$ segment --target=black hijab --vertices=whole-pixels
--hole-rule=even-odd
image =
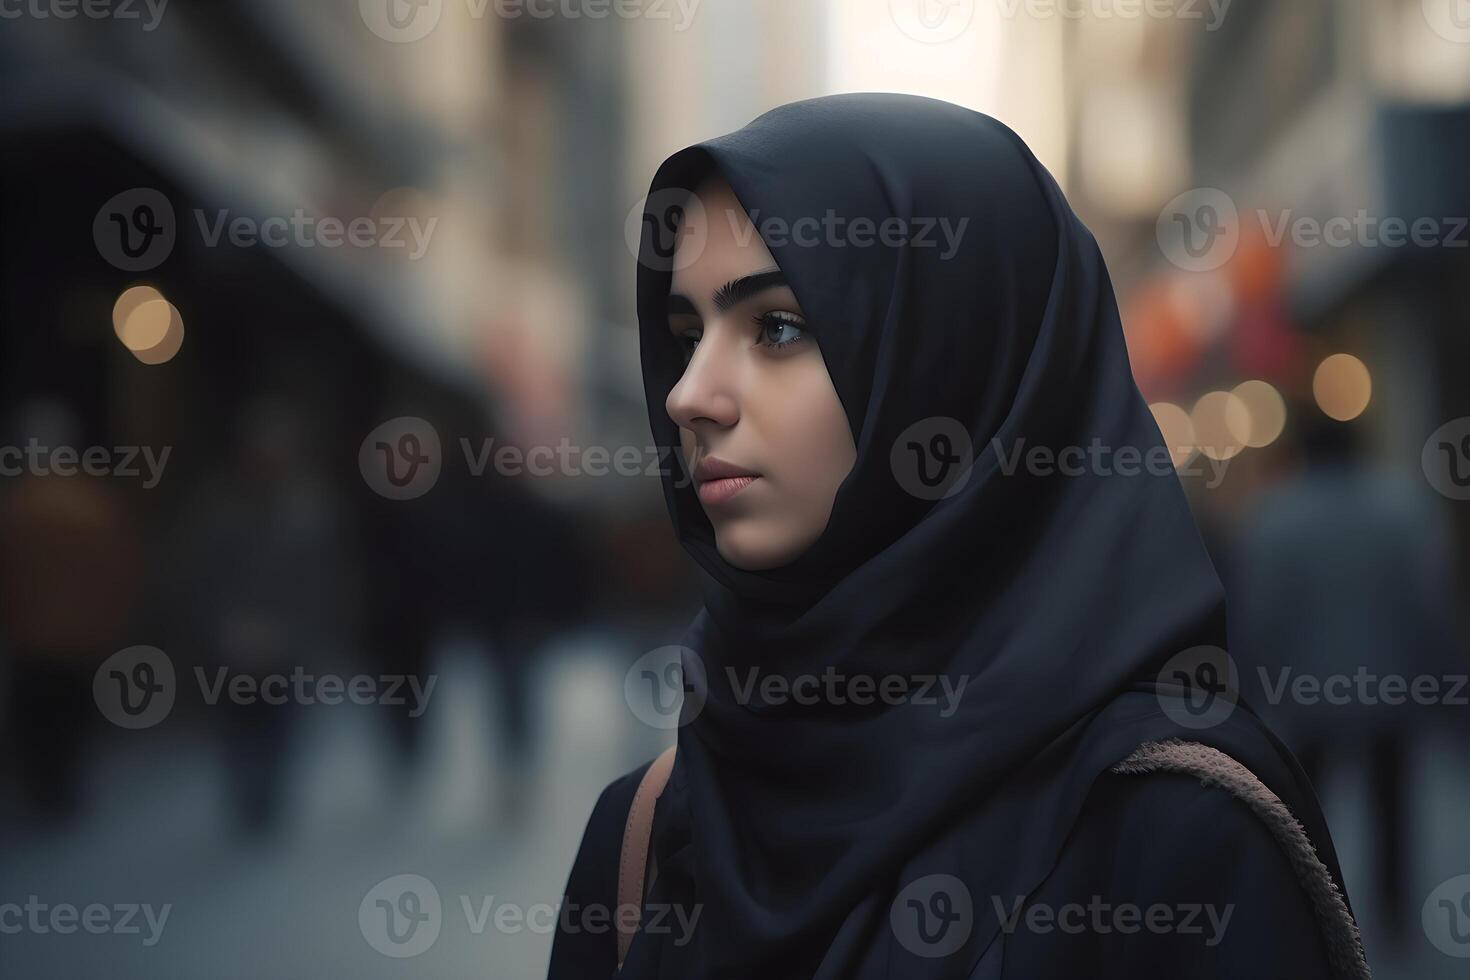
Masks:
[[[685,638],[685,674],[703,689],[679,735],[677,763],[655,817],[652,845],[661,870],[649,900],[701,908],[693,940],[647,929],[635,939],[621,975],[645,978],[965,977],[999,931],[989,897],[1028,895],[1051,869],[1093,780],[1143,741],[1183,734],[1231,752],[1295,808],[1336,872],[1313,797],[1292,760],[1245,709],[1206,730],[1180,728],[1156,679],[1169,658],[1199,644],[1224,645],[1223,592],[1171,468],[1126,461],[1167,459],[1158,428],[1132,380],[1114,296],[1099,249],[1047,172],[1012,131],[991,117],[941,101],[893,94],[845,94],[780,106],[733,133],[680,150],[660,165],[650,188],[636,282],[641,356],[652,432],[669,463],[662,485],[678,538],[702,568],[704,605]],[[685,195],[715,168],[728,182],[786,276],[815,335],[858,448],[822,538],[792,564],[762,573],[734,568],[715,551],[713,530],[680,467],[677,429],[663,407],[684,363],[666,320],[672,227],[692,212]],[[753,668],[763,677],[941,677],[968,682],[952,713],[930,703],[806,703],[741,694]],[[954,875],[973,898],[973,922],[957,949],[932,957],[903,935],[901,891],[928,875]],[[1102,462],[1063,473],[1012,464],[1017,447],[1085,450]]]

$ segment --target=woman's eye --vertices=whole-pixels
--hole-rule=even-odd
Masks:
[[[698,334],[690,333],[677,335],[676,339],[686,362],[691,358],[695,348],[700,338]]]
[[[809,336],[804,320],[791,314],[772,312],[755,317],[761,328],[761,341],[766,347],[781,348],[807,340]]]

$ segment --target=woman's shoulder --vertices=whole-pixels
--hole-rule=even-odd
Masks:
[[[1288,804],[1242,763],[1220,750],[1201,743],[1174,739],[1144,744],[1103,776],[1087,802],[1097,824],[1128,834],[1149,854],[1171,850],[1204,858],[1207,854],[1239,855],[1243,853],[1287,871],[1315,905],[1335,904],[1348,911],[1340,887],[1304,825]]]
[[[1300,824],[1279,797],[1231,758],[1204,746],[1177,743],[1161,751],[1157,744],[1098,778],[1051,876],[1030,903],[1048,905],[1052,914],[1073,904],[1085,906],[1089,935],[1079,944],[1105,956],[1125,945],[1128,959],[1141,968],[1180,962],[1183,955],[1207,975],[1290,977],[1367,976],[1357,929],[1340,890]]]
[[[1200,743],[1172,740],[1145,744],[1102,777],[1089,803],[1097,829],[1115,836],[1137,860],[1115,870],[1115,875],[1165,874],[1193,882],[1196,890],[1250,894],[1249,887],[1268,881],[1282,888],[1292,907],[1322,921],[1338,918],[1357,932],[1340,886],[1302,823],[1286,802],[1246,767],[1222,751]]]
[[[1240,796],[1221,786],[1208,784],[1192,773],[1169,771],[1130,772],[1113,770],[1102,774],[1087,797],[1077,829],[1078,836],[1094,840],[1109,839],[1116,843],[1107,870],[1112,879],[1127,879],[1158,865],[1176,866],[1180,857],[1187,857],[1189,866],[1203,862],[1209,855],[1222,853],[1249,856],[1265,862],[1290,864],[1289,856],[1264,820]]]

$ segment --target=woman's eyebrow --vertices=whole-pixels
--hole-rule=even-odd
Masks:
[[[748,298],[765,290],[787,285],[786,280],[780,269],[771,269],[738,278],[727,283],[714,292],[713,301],[716,312],[722,312]]]
[[[781,269],[771,269],[740,277],[729,282],[714,291],[712,301],[716,312],[723,312],[746,299],[766,290],[788,285]],[[666,301],[666,314],[671,315],[699,315],[695,305],[686,295],[671,292]]]

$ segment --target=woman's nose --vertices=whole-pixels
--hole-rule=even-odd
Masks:
[[[666,412],[679,427],[694,430],[702,425],[733,426],[739,419],[739,401],[736,386],[736,372],[731,363],[735,350],[720,349],[717,337],[710,337],[711,331],[706,331],[706,336],[698,343],[681,378],[671,390],[666,400]]]

